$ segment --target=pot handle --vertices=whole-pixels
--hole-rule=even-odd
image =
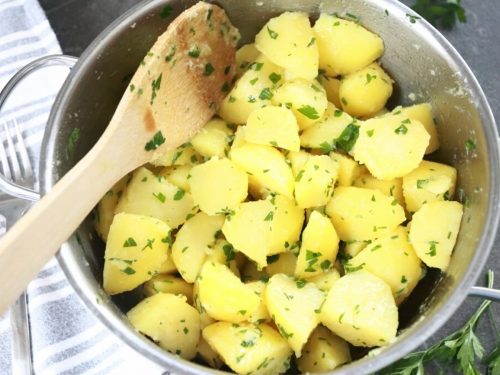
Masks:
[[[71,69],[77,61],[76,57],[65,55],[49,55],[37,59],[31,62],[18,71],[7,83],[0,93],[0,112],[5,102],[17,85],[25,78],[32,73],[42,68],[53,66],[66,66]],[[33,190],[16,184],[8,180],[2,175],[0,173],[0,190],[14,197],[30,201],[37,201],[40,197],[39,193]]]

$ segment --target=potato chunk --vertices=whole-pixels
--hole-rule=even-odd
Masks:
[[[329,270],[332,266],[336,258],[339,245],[339,238],[332,223],[329,218],[316,211],[313,211],[305,228],[302,234],[302,242],[295,271],[296,277],[307,278],[317,275]]]
[[[213,158],[208,161],[192,168],[191,172],[191,177],[189,181],[191,193],[194,203],[198,205],[200,210],[210,215],[215,215],[233,211],[246,199],[248,192],[248,175],[229,159],[221,159]]]
[[[368,271],[386,282],[391,288],[392,292],[397,304],[400,304],[413,290],[419,281],[422,273],[421,263],[414,250],[408,241],[408,233],[406,228],[400,226],[391,233],[384,237],[377,239],[366,247],[358,254],[348,261],[344,268],[347,270],[354,270],[363,269]]]
[[[116,208],[116,214],[121,212],[149,216],[162,220],[172,228],[176,228],[180,225],[185,222],[187,216],[194,212],[194,206],[191,194],[166,181],[164,177],[158,177],[143,166],[135,171],[132,178],[120,200]]]
[[[163,177],[170,183],[187,192],[190,192],[189,182],[190,174],[192,167],[191,165],[184,165],[180,166],[164,167],[158,174],[159,176]]]
[[[159,155],[155,160],[151,161],[154,166],[161,166],[166,167],[186,165],[194,165],[203,161],[202,156],[196,152],[191,143],[188,142],[182,145],[175,149],[169,151],[162,155]]]
[[[399,204],[403,207],[405,207],[405,199],[403,195],[403,179],[397,178],[390,180],[380,180],[374,177],[369,174],[363,174],[354,181],[353,186],[364,188],[377,190],[383,193],[384,195],[395,198]]]
[[[429,154],[435,151],[439,148],[439,138],[430,103],[424,103],[406,107],[399,107],[394,110],[393,113],[398,113],[400,110],[400,113],[410,118],[421,122],[430,136],[429,144],[424,154]]]
[[[341,108],[341,103],[339,94],[340,80],[335,78],[328,77],[324,75],[320,75],[319,78],[321,84],[325,90],[327,95],[327,98],[329,102],[334,104],[337,108]]]
[[[208,261],[204,264],[200,273],[200,277],[196,281],[198,288],[198,297],[202,306],[213,319],[226,321],[236,323],[246,320],[256,311],[260,304],[260,298],[255,294],[253,289],[244,284],[223,264]]]
[[[208,252],[215,241],[215,233],[221,229],[224,221],[224,215],[210,216],[202,212],[200,212],[186,222],[178,232],[172,247],[172,257],[177,268],[183,279],[190,283],[194,282],[201,268],[207,257]]]
[[[330,157],[337,162],[339,166],[338,175],[338,182],[339,186],[352,186],[355,180],[360,176],[368,172],[365,166],[359,164],[354,160],[348,156],[337,152],[330,153]]]
[[[417,168],[407,175],[403,177],[403,187],[404,197],[406,204],[406,208],[412,213],[418,211],[424,204],[436,201],[452,199],[455,191],[457,172],[455,168],[444,164],[427,161],[423,160]]]
[[[214,351],[201,335],[197,348],[197,353],[211,368],[220,369],[224,364],[223,360],[218,354],[215,350]]]
[[[294,279],[282,274],[278,274],[271,277],[265,289],[265,302],[268,308],[269,312],[277,327],[280,333],[288,342],[290,346],[298,357],[300,357],[302,348],[307,341],[310,334],[319,323],[318,312],[325,297],[323,293],[314,284],[294,281]]]
[[[253,43],[252,44],[248,44],[241,46],[236,52],[235,62],[237,73],[236,72],[237,77],[241,77],[250,66],[257,59],[261,53],[257,49]]]
[[[188,303],[192,304],[193,298],[193,286],[185,281],[181,278],[171,275],[160,274],[155,276],[144,284],[144,294],[148,297],[158,293],[168,293],[178,295],[184,295],[187,299]]]
[[[229,143],[232,139],[233,131],[224,120],[217,118],[213,118],[191,139],[191,143],[196,151],[205,158],[210,158],[214,156],[221,158],[228,155],[229,149]]]
[[[455,245],[463,213],[463,205],[454,201],[436,201],[424,205],[413,215],[409,235],[410,242],[414,248],[418,256],[427,266],[438,268],[445,271],[449,265],[451,254]]]
[[[110,228],[104,256],[103,285],[105,291],[112,295],[131,290],[148,280],[159,271],[160,265],[167,260],[167,253],[168,245],[163,240],[169,236],[170,228],[166,223],[154,218],[139,215],[122,213],[115,216]]]
[[[325,327],[320,325],[313,332],[303,350],[303,355],[297,361],[298,368],[303,373],[314,372],[312,373],[330,371],[343,364],[351,361],[349,346],[344,340],[334,334]]]
[[[250,282],[245,285],[253,290],[254,294],[258,296],[260,301],[257,309],[253,311],[250,315],[247,320],[250,322],[258,324],[271,320],[264,298],[264,291],[267,284],[263,281],[256,281]]]
[[[331,269],[325,272],[319,274],[315,276],[308,278],[308,282],[313,282],[318,288],[324,292],[328,292],[331,288],[334,283],[341,277],[339,272],[335,268],[331,268]]]
[[[356,117],[370,117],[382,110],[393,91],[392,80],[389,76],[376,62],[365,68],[345,76],[341,81],[339,89],[339,94],[343,110]]]
[[[385,235],[391,232],[406,219],[403,208],[393,199],[376,190],[366,189],[354,187],[339,187],[334,190],[334,195],[326,207],[326,212],[331,219],[336,230],[341,240],[346,241],[357,241],[374,239]]]
[[[127,175],[117,182],[101,199],[95,210],[95,220],[94,225],[97,232],[103,241],[106,242],[110,227],[115,214],[115,209],[122,194],[126,187],[128,181],[130,177]]]
[[[267,258],[268,265],[264,269],[267,275],[271,276],[279,273],[284,274],[288,276],[294,276],[297,260],[297,255],[290,251],[279,253]]]
[[[379,278],[364,270],[346,274],[334,283],[321,310],[320,318],[322,323],[334,333],[353,345],[369,347],[388,345],[395,340],[398,324],[398,311],[390,287]]]
[[[304,13],[294,12],[286,12],[270,20],[255,37],[255,44],[257,48],[272,61],[276,64],[286,69],[292,77],[300,77],[309,80],[314,79],[318,73],[318,49],[309,20],[308,15]]]
[[[245,374],[268,375],[282,374],[289,368],[292,351],[285,340],[272,328],[265,324],[255,325],[250,323],[234,324],[226,322],[218,322],[206,327],[203,331],[203,337],[216,352],[223,358],[225,363],[237,374]]]
[[[423,158],[426,149],[429,143],[430,136],[420,122],[411,119],[402,115],[388,115],[378,118],[373,118],[363,123],[359,131],[359,136],[353,150],[354,158],[359,162],[366,165],[372,175],[378,179],[387,180],[402,177],[418,167]]]
[[[319,67],[325,71],[327,75],[331,76],[344,75],[360,70],[379,58],[383,53],[384,49],[383,40],[377,35],[367,30],[359,24],[355,22],[342,19],[326,14],[322,14],[314,26],[314,31],[319,51]]]
[[[284,107],[279,107],[269,106],[253,111],[250,115],[244,131],[245,140],[249,142],[264,145],[278,147],[293,151],[299,151],[300,147],[299,130],[296,119],[291,110]]]
[[[198,311],[186,302],[186,297],[171,294],[159,293],[147,298],[146,298],[128,312],[127,316],[132,326],[141,333],[149,337],[161,347],[172,353],[180,356],[185,359],[191,359],[196,355],[198,342],[200,337],[200,320]]]

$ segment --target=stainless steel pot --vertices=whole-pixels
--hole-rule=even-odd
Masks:
[[[459,194],[466,207],[462,226],[449,270],[443,275],[431,270],[400,310],[400,334],[396,343],[332,372],[336,374],[363,374],[373,372],[395,361],[418,346],[446,322],[469,294],[500,300],[500,292],[483,288],[473,288],[489,254],[497,228],[500,191],[500,169],[498,136],[493,116],[483,93],[471,71],[455,50],[437,31],[424,21],[411,22],[412,11],[396,0],[277,0],[267,1],[219,0],[218,4],[226,9],[232,21],[241,31],[244,42],[248,42],[269,18],[287,10],[305,11],[314,18],[321,12],[349,13],[358,16],[363,24],[385,40],[386,50],[382,63],[398,84],[391,104],[430,101],[434,109],[442,146],[433,158],[457,167],[459,176]],[[46,193],[96,142],[112,115],[133,72],[157,37],[177,14],[197,1],[191,0],[153,0],[143,2],[118,19],[97,38],[80,58],[59,94],[52,110],[44,140],[40,167],[41,191]],[[133,330],[123,314],[139,300],[132,292],[111,298],[102,290],[103,245],[94,233],[89,217],[62,248],[57,257],[69,280],[84,302],[102,322],[134,349],[167,368],[183,374],[220,373],[169,354]],[[20,195],[19,187],[10,187],[0,180],[0,184],[16,195]],[[467,150],[465,144],[470,138],[477,146],[475,150]],[[75,140],[75,132],[79,132],[79,137],[69,153],[67,145]],[[162,18],[166,6],[173,8],[170,16]],[[0,106],[7,95],[6,91],[0,94]],[[28,191],[23,198],[35,198]]]

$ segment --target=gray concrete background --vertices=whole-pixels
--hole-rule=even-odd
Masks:
[[[466,24],[458,24],[451,30],[442,32],[465,59],[475,74],[483,88],[488,98],[494,114],[498,123],[500,119],[500,40],[498,33],[500,22],[500,0],[461,0],[466,11],[468,20]],[[118,16],[140,1],[138,0],[39,0],[45,10],[65,53],[78,56],[95,37],[110,23]],[[474,313],[480,301],[469,297],[452,319],[428,341],[429,345],[441,339],[458,328]],[[478,335],[484,345],[488,350],[499,343],[500,339],[496,335],[489,315],[485,314],[478,328]],[[500,236],[497,235],[496,244],[488,261],[486,267],[495,271],[497,276],[496,288],[500,288]],[[500,303],[492,309],[496,324],[500,326]],[[442,372],[452,374],[458,372],[449,368],[444,368]],[[428,372],[433,374],[438,372],[440,368],[434,367]],[[413,4],[413,0],[402,0],[407,5]],[[483,367],[481,373],[487,373]]]

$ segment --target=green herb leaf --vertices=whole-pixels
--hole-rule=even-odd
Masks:
[[[309,105],[304,105],[298,109],[299,112],[310,119],[315,120],[320,118],[320,116],[315,108]]]
[[[204,76],[210,76],[215,70],[212,64],[208,63],[204,66],[204,73],[203,71]]]
[[[190,57],[197,58],[200,56],[200,51],[197,46],[192,46],[188,52],[188,54]]]
[[[269,88],[266,88],[262,90],[259,96],[259,99],[264,100],[270,100],[273,96],[273,94]]]
[[[185,193],[186,192],[182,189],[178,189],[174,196],[174,200],[176,201],[180,200],[184,197]]]
[[[359,136],[359,126],[352,123],[345,128],[341,134],[335,141],[336,147],[341,149],[347,152],[351,151]]]
[[[408,130],[408,128],[403,124],[401,124],[401,125],[393,131],[397,134],[403,134],[403,135],[407,134]]]
[[[123,247],[133,247],[137,246],[137,244],[135,240],[133,239],[135,238],[130,237],[124,242]]]
[[[173,8],[169,5],[166,5],[166,6],[162,8],[159,14],[161,18],[166,18],[170,16],[172,12]]]
[[[273,84],[277,84],[281,79],[282,77],[281,75],[274,72],[272,72],[269,76],[269,78]]]
[[[236,252],[235,254],[234,248],[231,244],[227,244],[223,246],[223,251],[225,255],[226,263],[228,263],[233,260],[235,259]]]
[[[164,137],[161,131],[158,131],[149,142],[146,143],[145,148],[146,151],[150,151],[155,150],[161,145],[164,143],[166,139]]]
[[[467,151],[471,151],[476,149],[476,144],[473,140],[469,139],[465,142],[465,146]]]
[[[278,38],[279,34],[272,30],[267,26],[267,30],[270,37],[275,40]]]
[[[74,147],[75,147],[77,141],[79,140],[80,136],[80,129],[78,128],[74,128],[70,134],[67,145],[66,150],[66,156],[67,160],[69,160],[73,158]]]
[[[416,1],[412,8],[414,10],[435,26],[441,27],[447,29],[453,28],[457,20],[462,23],[466,23],[466,17],[465,10],[461,5],[461,0],[416,0]]]
[[[158,199],[161,203],[164,203],[166,200],[166,198],[164,194],[160,192],[156,193],[153,193],[153,196]]]

